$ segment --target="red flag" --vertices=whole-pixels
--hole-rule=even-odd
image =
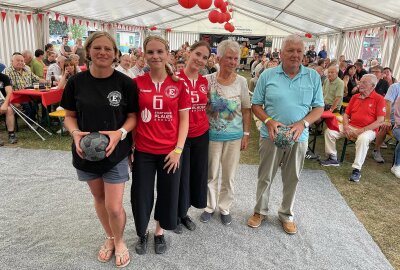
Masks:
[[[42,21],[43,15],[44,14],[38,13],[38,15],[37,15],[39,20]]]
[[[111,23],[108,23],[108,28],[110,31],[111,27]]]
[[[364,35],[367,35],[368,30],[365,30]]]
[[[31,14],[27,14],[26,17],[27,15],[27,20],[29,24],[30,24],[32,16]]]
[[[79,19],[79,25],[82,25],[82,21],[83,20]]]
[[[66,24],[68,24],[68,16],[65,16],[64,14],[64,19]]]
[[[15,18],[17,23],[18,24],[20,16],[20,14],[15,14]]]
[[[359,34],[360,37],[362,33],[362,32],[360,29]]]
[[[1,11],[2,20],[4,23],[5,18],[7,13],[5,11]]]
[[[59,13],[55,13],[56,21],[60,20],[59,19],[60,14]]]
[[[385,29],[384,36],[384,40],[386,40],[387,36],[387,31]]]
[[[356,31],[353,32],[353,37],[356,37]]]
[[[76,21],[76,19],[74,18],[72,18],[72,24],[75,25]]]
[[[86,24],[88,28],[89,26],[89,21],[86,21]]]
[[[116,28],[120,27],[119,26],[119,23],[116,23]]]
[[[348,33],[349,39],[351,36],[351,32]]]
[[[96,22],[95,23],[94,21],[93,26],[96,27]]]

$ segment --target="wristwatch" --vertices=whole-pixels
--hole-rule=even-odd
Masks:
[[[310,125],[309,122],[304,119],[303,118],[304,126],[305,128],[309,128]]]
[[[119,131],[121,131],[122,135],[120,140],[122,141],[123,140],[126,138],[128,132],[126,132],[128,131],[123,128],[120,128]]]

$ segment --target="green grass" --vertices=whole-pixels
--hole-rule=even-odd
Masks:
[[[310,160],[306,160],[305,165],[305,169],[317,170],[322,170],[327,173],[331,181],[346,201],[356,215],[379,246],[394,268],[400,269],[400,234],[398,231],[398,222],[400,214],[400,201],[399,197],[400,185],[400,180],[393,176],[390,171],[391,164],[393,156],[394,146],[389,145],[389,148],[381,151],[387,163],[383,164],[378,164],[372,160],[369,153],[362,170],[362,178],[359,184],[349,182],[348,179],[352,170],[351,163],[354,158],[354,145],[347,147],[345,162],[341,166],[336,168],[320,166],[316,161]],[[17,133],[19,141],[17,145],[12,145],[6,144],[6,147],[19,147],[33,149],[37,149],[70,150],[71,140],[70,135],[61,136],[57,134],[51,136],[42,134],[47,139],[44,142],[19,119],[20,131]],[[240,163],[246,164],[259,164],[258,148],[259,133],[253,120],[252,122],[250,141],[248,150],[242,152]],[[324,141],[322,135],[317,138],[316,152],[323,156],[324,148]],[[0,138],[6,141],[7,137],[4,126],[4,121],[0,121]],[[343,139],[337,142],[338,155],[340,155],[343,143]],[[246,72],[241,74],[247,76]]]

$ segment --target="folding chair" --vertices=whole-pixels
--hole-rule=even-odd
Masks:
[[[50,135],[52,135],[52,134],[36,122],[34,121],[30,118],[24,113],[12,104],[10,102],[9,106],[12,108],[16,115],[18,115],[30,128],[31,129],[44,141],[46,140],[29,122],[28,120],[34,124],[35,124],[40,128],[46,132]],[[5,100],[5,98],[1,92],[0,93],[0,100]]]

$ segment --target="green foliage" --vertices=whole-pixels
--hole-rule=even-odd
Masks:
[[[49,20],[49,34],[52,35],[66,35],[68,32],[68,25],[64,22],[57,21],[50,19]]]
[[[87,27],[82,25],[83,26],[76,24],[74,25],[70,24],[68,28],[68,32],[71,32],[74,39],[78,38],[82,38],[87,35]]]

